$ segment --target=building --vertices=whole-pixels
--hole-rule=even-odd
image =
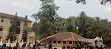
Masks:
[[[101,38],[99,37],[97,37],[93,39],[88,39],[86,40],[88,44],[93,45],[91,46],[96,46],[101,47],[101,44],[104,48],[106,46],[103,44],[103,40],[101,36]]]
[[[40,40],[40,44],[43,45],[45,45],[45,41],[53,43],[52,44],[52,46],[57,46],[58,47],[59,46],[60,47],[64,44],[62,43],[70,45],[75,45],[76,46],[77,45],[82,46],[86,43],[86,39],[83,37],[76,34],[72,32],[66,32],[64,33],[58,33],[48,37]],[[48,40],[45,40],[46,39]]]
[[[7,34],[8,34],[9,28],[10,27],[14,17],[14,15],[12,15],[4,13],[0,13],[0,38],[2,38],[3,42],[6,42],[6,38]],[[24,23],[25,19],[26,18],[22,17],[17,16],[18,20],[19,18],[18,28],[19,26],[18,37],[17,41],[20,42],[21,42],[22,34]],[[28,31],[28,35],[27,40],[30,40],[28,41],[33,42],[35,34],[31,28],[31,22],[33,22],[27,19]]]

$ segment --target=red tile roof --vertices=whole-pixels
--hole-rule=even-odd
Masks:
[[[12,19],[14,18],[14,15],[7,14],[5,13],[1,13],[0,11],[0,17]],[[26,20],[25,19],[24,17],[19,17],[18,15],[18,19],[22,21]],[[33,22],[31,21],[27,19],[28,22]]]
[[[58,33],[48,37],[47,38],[48,41],[81,41],[86,42],[86,39],[83,37],[76,34],[72,32],[66,32],[64,33]],[[46,38],[42,39],[39,41],[45,41]]]

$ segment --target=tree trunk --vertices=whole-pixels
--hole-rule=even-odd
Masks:
[[[46,49],[47,39],[46,34],[44,35],[45,37],[45,47]]]

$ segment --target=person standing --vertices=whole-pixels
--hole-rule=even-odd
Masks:
[[[22,45],[21,49],[25,48],[24,47],[24,45]]]
[[[73,49],[73,45],[69,48],[72,49]]]
[[[14,45],[13,49],[17,49],[16,45],[15,47]]]
[[[63,43],[62,49],[65,49],[65,45]]]
[[[86,44],[84,48],[86,49],[87,48]]]
[[[50,43],[49,47],[50,45],[50,49],[52,49],[52,44]]]
[[[17,47],[15,48],[20,49],[19,43],[17,41],[16,46]]]
[[[27,49],[31,49],[30,42],[28,46],[27,44]]]
[[[3,49],[7,49],[6,46],[6,44],[3,44]]]
[[[10,44],[8,48],[8,49],[12,49],[11,44]]]
[[[67,49],[70,49],[70,45],[68,45]]]
[[[46,49],[50,49],[49,44],[49,42],[46,46]]]
[[[24,45],[24,49],[28,49],[26,47],[26,42]]]
[[[74,48],[76,49],[80,49],[82,48],[77,45],[78,46]]]
[[[41,49],[38,43],[36,49]]]
[[[99,49],[98,45],[97,47],[96,45],[96,49]]]
[[[103,49],[101,44],[101,47],[98,49]]]
[[[68,47],[68,45],[66,43],[65,49],[69,48]]]
[[[22,49],[27,49],[26,46],[26,44],[23,44],[21,48]]]
[[[32,49],[35,49],[35,45],[34,44]]]

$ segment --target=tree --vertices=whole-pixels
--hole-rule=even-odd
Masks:
[[[111,3],[111,0],[100,0],[101,5],[106,5],[106,3]],[[76,0],[75,2],[79,4],[80,3],[84,4],[82,5],[86,4],[86,0]]]
[[[24,22],[24,26],[22,27],[24,27],[22,35],[23,42],[26,42],[27,41],[28,33],[27,22],[27,15]]]
[[[75,28],[73,24],[71,23],[69,23],[66,28],[67,28],[67,31],[70,32],[74,32],[74,28]]]
[[[42,11],[40,11],[36,14],[31,15],[37,20],[42,19],[42,17],[44,17],[48,19],[49,21],[53,22],[55,17],[58,16],[56,12],[56,9],[57,11],[59,7],[57,6],[55,6],[54,1],[55,0],[39,0],[43,3],[41,5],[43,6],[39,9]]]
[[[42,10],[37,13],[38,14],[33,14],[32,17],[36,19],[34,20],[40,20],[39,23],[38,28],[38,32],[41,36],[41,38],[46,38],[46,37],[58,32],[58,28],[55,24],[55,20],[54,20],[56,16],[58,16],[56,12],[56,9],[57,11],[59,7],[57,6],[55,6],[54,1],[55,0],[39,0],[43,3],[41,5],[43,6],[39,9]],[[45,46],[46,44],[47,40],[46,42],[45,40]]]
[[[17,12],[14,17],[10,27],[9,28],[9,32],[7,36],[6,40],[10,39],[11,42],[17,40],[17,34],[18,28],[19,30],[17,23],[18,23]]]
[[[86,16],[85,12],[81,12],[80,15],[79,22],[77,24],[79,28],[79,34],[83,36],[84,37],[88,36],[87,35],[86,33],[88,32],[85,30],[87,30],[86,26],[87,22],[86,17],[87,19],[87,14]]]
[[[36,40],[40,40],[41,39],[39,33],[38,34],[39,27],[38,29],[39,23],[35,22],[34,22],[32,26],[32,29],[35,33],[35,38]]]

